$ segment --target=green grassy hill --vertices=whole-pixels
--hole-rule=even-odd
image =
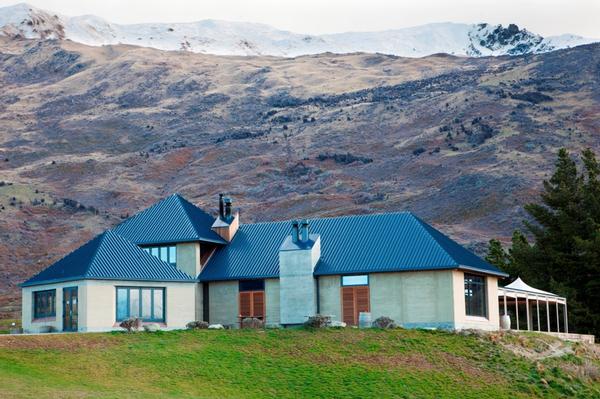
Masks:
[[[296,398],[307,397],[362,398],[369,397],[438,398],[459,398],[600,397],[600,350],[598,346],[564,343],[553,338],[532,334],[521,335],[507,334],[461,335],[444,332],[409,330],[383,331],[379,330],[333,329],[316,331],[292,330],[185,331],[129,334],[123,333],[28,336],[0,336],[0,397],[120,398],[131,397],[150,398],[181,397],[185,398],[260,397]]]

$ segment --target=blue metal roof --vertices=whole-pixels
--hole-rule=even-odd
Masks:
[[[216,219],[176,193],[170,196],[126,220],[114,228],[115,232],[127,239],[139,245],[159,244],[185,242],[200,241],[222,244],[227,242],[210,228]]]
[[[381,272],[432,270],[441,269],[464,269],[502,276],[505,274],[410,213],[404,212],[316,219],[310,220],[310,232],[321,236],[321,258],[315,269],[315,275],[351,274]],[[198,278],[202,281],[209,281],[266,278],[277,278],[279,274],[279,248],[291,231],[291,221],[273,222],[241,225],[233,239],[228,245],[217,250]]]
[[[31,286],[66,281],[89,279],[116,280],[145,281],[162,281],[195,282],[195,279],[171,265],[148,253],[119,235],[111,231],[106,231],[85,244],[22,284],[20,286]]]

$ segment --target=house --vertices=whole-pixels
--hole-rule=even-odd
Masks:
[[[293,326],[303,323],[308,316],[318,314],[330,315],[334,319],[356,326],[360,312],[370,312],[373,319],[386,315],[405,327],[456,329],[473,328],[493,330],[499,329],[498,278],[506,275],[411,213],[402,212],[322,218],[307,220],[243,224],[230,199],[219,198],[219,215],[216,219],[176,193],[126,220],[115,228],[101,234],[22,284],[22,324],[25,331],[34,332],[50,327],[59,331],[104,331],[117,329],[120,321],[133,316],[142,318],[144,322],[159,323],[163,329],[183,329],[193,319],[237,327],[244,317],[256,317],[271,325]]]

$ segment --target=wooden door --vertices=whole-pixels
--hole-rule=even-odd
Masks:
[[[264,291],[243,291],[239,293],[239,315],[241,319],[249,317],[252,317],[264,320],[265,312],[265,300]]]
[[[349,325],[357,325],[360,312],[370,312],[369,287],[367,286],[348,286],[346,287],[342,287],[342,296],[341,300],[342,304],[342,321]]]

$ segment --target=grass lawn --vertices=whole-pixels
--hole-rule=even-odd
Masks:
[[[409,330],[382,331],[378,330],[335,329],[314,331],[298,329],[288,330],[181,331],[148,333],[67,334],[35,336],[0,336],[0,398],[40,398],[44,397],[77,398],[151,398],[180,397],[184,398],[263,397],[294,398],[303,397],[356,398],[374,397],[429,398],[459,398],[600,397],[600,376],[594,375],[600,363],[594,347],[573,346],[571,354],[534,361],[514,354],[505,344],[517,344],[534,353],[537,349],[531,339],[501,338],[502,342],[489,337],[465,336],[444,332]]]

